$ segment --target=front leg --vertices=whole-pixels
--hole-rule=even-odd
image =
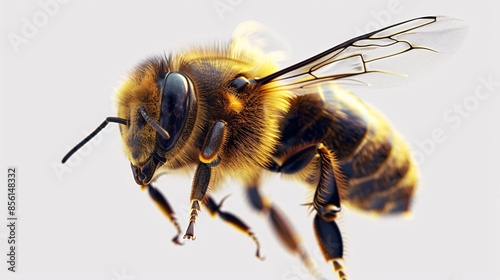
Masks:
[[[196,218],[201,210],[201,204],[205,197],[210,185],[211,173],[211,168],[208,164],[204,163],[200,163],[196,171],[195,176],[193,182],[191,195],[190,199],[191,203],[190,210],[190,220],[189,225],[183,238],[195,240],[195,234],[194,234]]]
[[[153,186],[154,185],[150,184],[143,186],[143,189],[147,189],[150,196],[160,209],[168,218],[173,224],[175,227],[177,231],[177,233],[172,240],[175,244],[179,245],[183,245],[184,244],[179,241],[179,236],[181,232],[181,230],[172,208],[166,198],[162,195],[160,191]]]
[[[207,192],[209,191],[212,175],[212,169],[220,163],[220,155],[227,138],[227,126],[225,122],[221,121],[217,121],[212,126],[208,134],[205,139],[200,155],[200,162],[196,170],[192,185],[190,201],[190,219],[188,227],[183,238],[195,240],[195,225],[196,219],[201,209],[201,205],[206,199]]]

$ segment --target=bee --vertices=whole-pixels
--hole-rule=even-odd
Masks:
[[[336,222],[345,206],[380,215],[408,213],[418,182],[418,171],[407,145],[381,113],[342,87],[341,84],[365,85],[390,83],[406,76],[427,60],[445,56],[456,48],[466,29],[461,21],[446,17],[426,16],[405,21],[353,38],[305,60],[280,70],[271,57],[236,38],[226,45],[195,47],[175,54],[149,57],[132,70],[117,92],[118,117],[107,117],[102,124],[64,156],[62,164],[110,123],[119,124],[124,150],[130,162],[134,181],[146,191],[178,231],[171,241],[181,245],[182,230],[171,204],[153,184],[158,177],[172,170],[195,168],[190,197],[190,216],[183,239],[195,240],[195,224],[202,207],[247,234],[256,244],[256,257],[261,258],[259,241],[249,225],[232,213],[221,210],[223,200],[217,203],[211,195],[228,177],[237,178],[245,188],[252,208],[268,216],[277,235],[287,249],[299,256],[307,268],[317,277],[321,277],[312,258],[303,247],[285,215],[259,191],[263,173],[267,171],[290,175],[308,185],[314,194],[309,204],[314,212],[313,226],[319,247],[326,261],[331,263],[338,279],[347,279],[341,231]]]

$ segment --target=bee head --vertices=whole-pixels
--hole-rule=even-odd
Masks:
[[[118,117],[109,117],[93,132],[72,149],[63,159],[63,163],[92,138],[96,135],[110,122],[119,123],[125,153],[130,160],[134,179],[138,185],[147,185],[153,180],[156,170],[164,164],[184,143],[184,136],[190,134],[190,127],[186,128],[187,119],[192,119],[196,114],[196,96],[193,84],[187,76],[179,72],[169,72],[168,59],[156,57],[147,61],[135,69],[129,76],[118,90],[117,98],[118,104]]]
[[[138,184],[143,185],[147,184],[152,180],[156,170],[166,162],[169,154],[175,147],[184,144],[179,140],[184,133],[190,133],[185,129],[187,119],[196,109],[196,98],[194,86],[189,77],[179,72],[171,72],[164,60],[165,65],[156,60],[147,62],[138,68],[124,84],[118,92],[118,116],[128,121],[126,126],[121,126],[121,133],[125,151],[130,160],[135,180]]]

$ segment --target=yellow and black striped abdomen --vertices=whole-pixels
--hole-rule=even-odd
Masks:
[[[347,186],[343,202],[354,208],[378,214],[395,213],[403,213],[409,210],[411,199],[416,188],[418,178],[417,171],[406,143],[392,128],[386,119],[372,107],[342,88],[330,85],[322,87],[320,94],[301,95],[292,99],[290,110],[281,124],[282,137],[275,156],[279,158],[297,148],[314,143],[322,143],[334,153],[346,180]]]

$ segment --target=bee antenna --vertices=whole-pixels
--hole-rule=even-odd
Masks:
[[[63,157],[62,162],[63,164],[77,151],[94,137],[111,122],[118,123],[123,125],[127,125],[127,120],[121,118],[115,117],[107,117],[97,128],[73,148]]]
[[[155,121],[147,114],[145,109],[144,107],[140,107],[138,110],[141,115],[164,139],[168,140],[170,137],[169,133]]]

